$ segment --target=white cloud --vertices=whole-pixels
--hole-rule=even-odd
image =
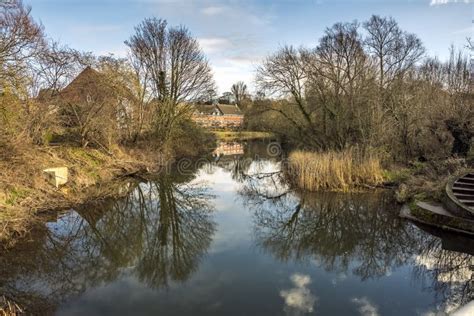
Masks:
[[[361,315],[364,316],[377,316],[379,315],[378,310],[378,308],[373,304],[365,297],[360,297],[362,298],[354,298],[350,301],[352,302],[358,306],[358,310]]]
[[[209,38],[198,38],[198,41],[201,47],[207,55],[208,54],[209,54],[224,50],[230,48],[232,45],[231,41],[225,38],[217,37],[211,37]]]
[[[254,66],[260,62],[263,58],[263,56],[257,54],[253,55],[245,54],[234,54],[236,55],[226,57],[224,60],[227,63],[231,65],[240,66],[246,66],[244,67],[250,66]]]
[[[454,316],[463,316],[474,315],[474,300],[473,300],[457,310],[450,315]]]
[[[216,15],[223,13],[226,9],[225,7],[219,6],[211,6],[201,9],[201,13],[205,15],[211,16]]]
[[[280,291],[280,295],[285,301],[285,311],[289,314],[293,314],[313,312],[314,310],[314,305],[317,299],[310,291],[311,290],[306,287],[311,283],[311,279],[309,275],[295,274],[291,275],[291,280],[295,287],[287,290]]]
[[[232,84],[238,81],[244,81],[250,89],[253,89],[253,80],[254,75],[251,69],[245,67],[230,65],[212,65],[214,76],[219,88],[219,92],[221,93],[229,90]]]
[[[430,5],[430,6],[434,6],[445,5],[451,3],[463,3],[467,4],[472,3],[472,0],[431,0]]]

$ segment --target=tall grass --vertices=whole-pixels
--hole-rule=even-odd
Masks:
[[[8,300],[5,296],[1,296],[0,299],[0,316],[15,316],[24,314],[24,312],[21,307],[17,304]]]
[[[311,191],[325,190],[344,191],[348,191],[361,186],[373,186],[379,184],[383,181],[383,170],[381,166],[380,158],[375,154],[355,149],[349,149],[342,151],[314,152],[298,151],[292,152],[289,157],[288,169],[289,175],[295,185],[300,188]]]

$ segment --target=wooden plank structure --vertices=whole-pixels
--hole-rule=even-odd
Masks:
[[[446,195],[445,204],[448,210],[461,217],[473,219],[474,217],[474,172],[470,172],[458,177],[453,179],[447,183],[446,188]]]
[[[452,187],[452,191],[454,196],[460,203],[465,205],[471,212],[474,212],[474,173],[469,173],[459,178],[453,183]]]
[[[474,170],[461,176],[455,177],[448,182],[446,186],[446,194],[442,205],[434,202],[418,202],[411,206],[405,205],[401,211],[400,216],[422,224],[440,228],[445,230],[470,236],[474,239]]]

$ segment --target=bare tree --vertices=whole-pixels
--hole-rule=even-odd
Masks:
[[[330,147],[342,148],[352,142],[370,142],[371,138],[369,130],[374,121],[371,104],[367,101],[369,97],[371,85],[371,74],[367,56],[364,51],[361,37],[358,31],[360,25],[356,22],[351,23],[338,23],[327,29],[318,46],[314,51],[314,57],[308,59],[308,72],[309,76],[307,96],[310,108],[318,111],[318,122],[323,126],[325,137],[330,141],[326,141]]]
[[[364,25],[367,35],[365,41],[365,46],[372,58],[378,86],[378,92],[374,98],[381,122],[385,124],[384,131],[389,125],[394,129],[393,134],[396,147],[401,147],[406,160],[413,152],[412,136],[417,133],[416,126],[421,118],[415,113],[422,113],[418,100],[415,96],[417,90],[416,83],[413,81],[417,63],[421,60],[425,52],[422,42],[416,35],[401,30],[396,21],[392,18],[382,17],[374,15]]]
[[[35,56],[40,52],[44,45],[43,34],[43,27],[34,21],[30,14],[31,8],[23,5],[21,0],[13,0],[0,2],[0,93],[2,93],[0,103],[0,138],[6,138],[10,143],[14,142],[14,138],[23,138],[24,136],[21,132],[28,128],[27,115],[23,112],[28,110],[26,100],[28,99],[29,84],[31,77],[31,64]]]
[[[469,37],[465,40],[467,41],[466,48],[467,48],[472,52],[474,49],[474,40],[471,38]]]
[[[369,130],[374,121],[371,105],[367,100],[371,84],[370,64],[363,48],[361,36],[358,32],[358,23],[339,23],[327,29],[316,48],[312,50],[302,48],[284,47],[275,54],[267,58],[257,70],[257,81],[259,88],[284,98],[291,106],[284,108],[272,107],[271,110],[280,113],[293,127],[297,132],[294,136],[300,140],[304,140],[307,146],[312,146],[321,149],[335,146],[341,148],[352,142],[370,139]]]
[[[79,52],[55,41],[50,41],[46,47],[39,52],[35,62],[35,69],[42,89],[47,89],[51,94],[55,94],[63,88],[84,68],[83,55]]]
[[[152,92],[155,98],[161,101],[170,101],[175,104],[182,102],[196,99],[214,86],[211,69],[196,39],[192,38],[188,29],[182,26],[176,27],[168,27],[165,20],[150,18],[145,20],[135,28],[135,34],[125,43],[130,49],[133,58],[148,68],[152,81]]]
[[[131,141],[136,142],[144,130],[151,126],[151,113],[152,109],[151,102],[153,97],[150,92],[151,78],[150,72],[146,65],[132,56],[133,55],[129,55],[128,62],[130,64],[132,72],[130,78],[131,90],[135,97],[136,102],[135,121],[135,126]]]
[[[131,36],[129,40],[125,42],[130,49],[131,57],[137,67],[143,69],[146,74],[142,75],[149,78],[148,86],[144,86],[155,101],[156,108],[155,113],[155,131],[167,140],[179,118],[190,114],[189,107],[178,105],[183,102],[197,100],[214,88],[214,84],[211,69],[197,41],[184,26],[174,27],[168,27],[167,21],[155,18],[148,18],[135,28],[135,34]]]
[[[256,80],[258,87],[262,91],[275,96],[286,99],[289,106],[278,107],[272,106],[261,111],[273,111],[277,113],[290,123],[293,128],[296,129],[298,138],[308,141],[308,144],[315,143],[317,147],[321,147],[321,144],[311,131],[314,127],[310,111],[305,96],[305,89],[308,77],[306,66],[307,61],[305,58],[308,52],[304,48],[296,49],[291,46],[284,46],[274,54],[267,57],[257,69]]]
[[[446,79],[445,83],[446,89],[449,95],[449,104],[445,111],[445,123],[453,138],[452,154],[456,155],[465,156],[469,153],[471,144],[471,139],[474,135],[474,110],[472,92],[472,83],[470,63],[467,56],[461,51],[457,51],[452,47],[450,53],[450,57],[448,61],[445,65],[445,73]]]
[[[368,34],[365,42],[369,51],[373,56],[377,66],[379,83],[379,87],[387,87],[396,78],[402,76],[418,62],[425,52],[425,50],[420,39],[414,34],[405,32],[400,29],[396,21],[392,18],[382,17],[374,15],[369,20],[363,24]]]
[[[31,8],[23,5],[22,0],[11,0],[13,1],[3,2],[0,5],[0,84],[5,85],[6,81],[16,80],[20,77],[23,77],[26,72],[27,61],[38,53],[43,46],[43,27],[34,21],[30,14]]]
[[[237,104],[240,105],[241,105],[243,99],[247,98],[248,96],[247,85],[242,81],[240,81],[232,85],[231,90]]]

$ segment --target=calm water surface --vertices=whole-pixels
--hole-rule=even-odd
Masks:
[[[338,194],[332,193],[306,194],[289,190],[282,172],[278,146],[273,143],[255,143],[222,145],[219,149],[220,158],[181,161],[174,170],[165,173],[146,183],[129,183],[122,186],[125,197],[71,210],[36,228],[30,240],[20,243],[14,251],[0,255],[0,291],[26,305],[32,313],[50,313],[60,315],[397,315],[443,315],[473,300],[474,241],[463,237],[447,235],[411,224],[398,218],[399,207],[386,192],[359,194]]]

